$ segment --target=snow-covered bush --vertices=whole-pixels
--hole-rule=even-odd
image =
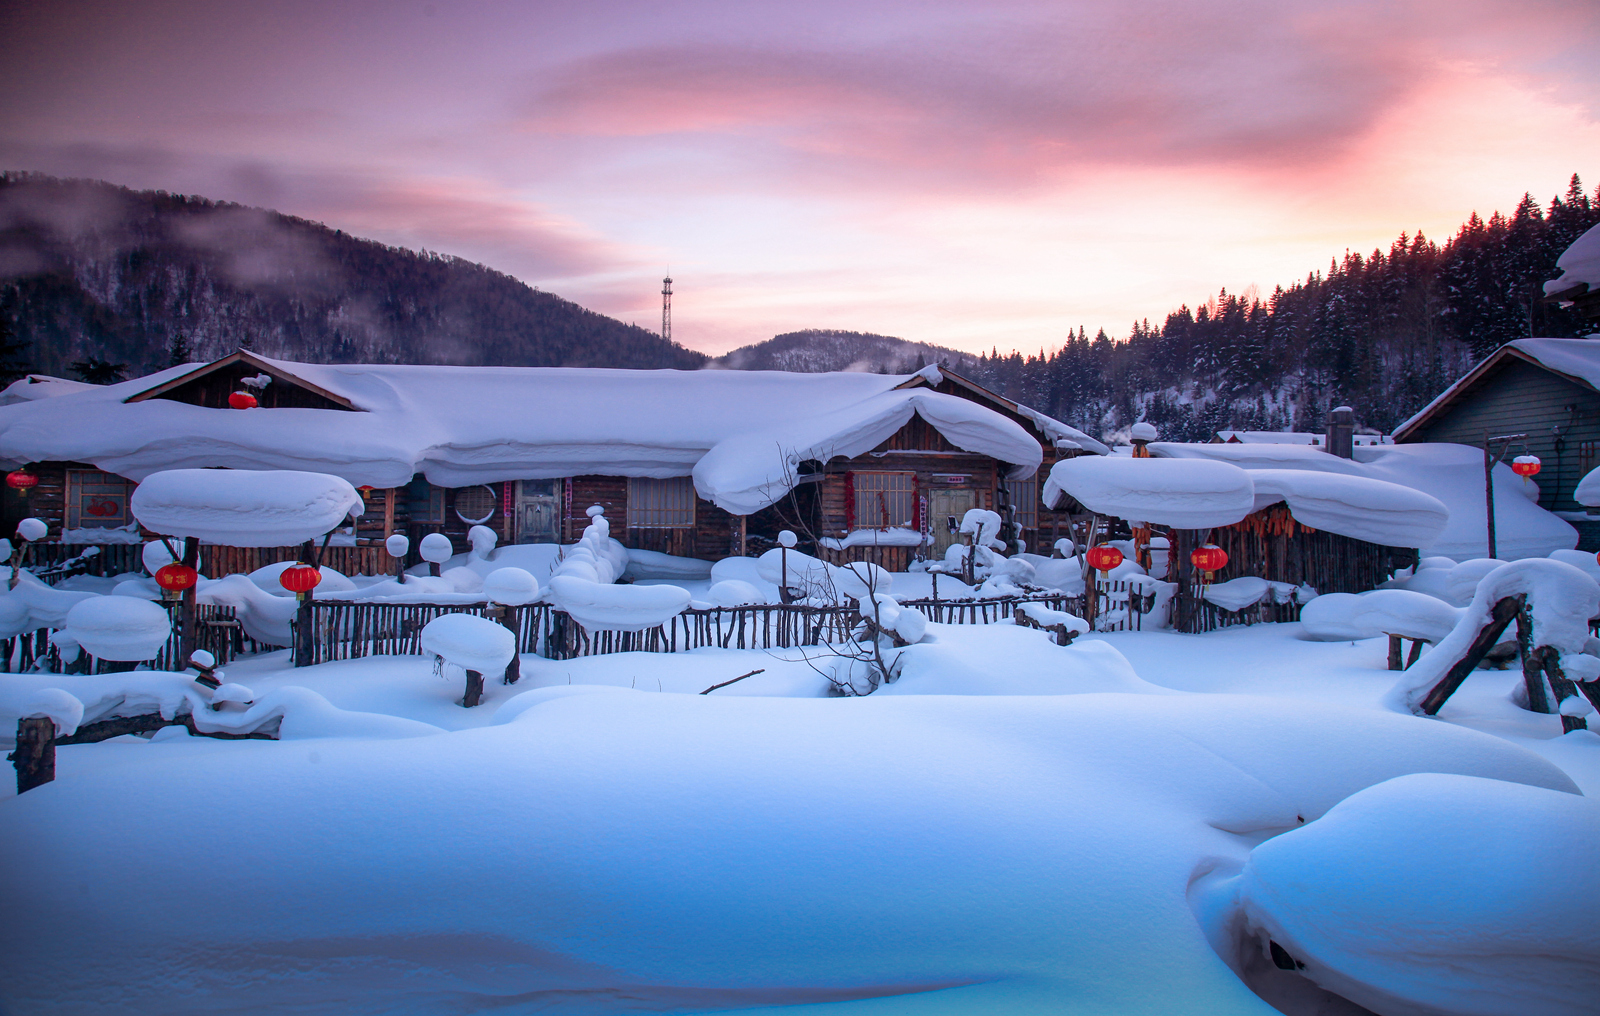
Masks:
[[[514,567],[503,567],[495,570],[483,579],[482,591],[486,598],[495,603],[516,606],[528,604],[540,599],[541,590],[537,579],[525,569]]]
[[[1302,608],[1300,618],[1304,633],[1314,640],[1335,641],[1365,639],[1390,634],[1435,644],[1439,643],[1460,621],[1462,610],[1428,594],[1402,589],[1381,589],[1358,594],[1338,593],[1324,594],[1313,599]]]
[[[152,660],[171,636],[171,619],[166,609],[150,601],[120,596],[94,596],[76,604],[68,611],[64,625],[56,634],[64,644],[71,642],[99,659],[127,662]]]
[[[516,653],[515,635],[504,626],[488,619],[465,613],[451,613],[439,615],[422,628],[420,646],[424,654],[466,670],[486,674],[500,674]]]
[[[587,509],[591,521],[573,551],[565,556],[550,579],[550,591],[553,602],[586,628],[631,631],[643,630],[659,626],[689,607],[691,597],[686,589],[669,585],[614,585],[629,563],[626,549],[609,537],[609,524],[600,505]]]

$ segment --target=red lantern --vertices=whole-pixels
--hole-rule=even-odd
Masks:
[[[321,580],[320,570],[309,565],[297,564],[284,570],[280,576],[280,583],[285,589],[298,595],[307,594],[319,584]]]
[[[187,590],[195,586],[198,579],[198,573],[194,568],[175,562],[166,565],[157,570],[154,575],[155,581],[169,599],[177,599]]]
[[[235,391],[229,395],[228,400],[230,407],[241,410],[258,407],[258,400],[254,395],[245,391]]]
[[[1538,457],[1531,455],[1522,455],[1515,458],[1511,465],[1513,472],[1526,479],[1538,473],[1542,467],[1542,463]]]
[[[1123,560],[1123,552],[1112,546],[1104,544],[1089,548],[1085,555],[1086,559],[1090,566],[1102,572],[1106,573],[1120,565]]]
[[[7,485],[18,491],[19,495],[26,497],[29,490],[40,482],[38,476],[22,469],[9,472],[6,477]]]
[[[1205,581],[1210,581],[1214,573],[1225,567],[1228,561],[1228,555],[1223,549],[1214,544],[1207,544],[1196,548],[1191,554],[1191,562],[1196,569],[1203,572]]]

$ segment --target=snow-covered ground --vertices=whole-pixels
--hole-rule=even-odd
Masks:
[[[226,678],[262,698],[298,686],[322,696],[315,736],[272,741],[203,740],[181,730],[59,749],[57,781],[0,804],[0,1008],[5,1013],[582,1013],[750,1011],[843,1016],[896,1013],[1263,1014],[1364,1012],[1318,989],[1320,982],[1383,1013],[1581,1014],[1600,991],[1600,807],[1573,793],[1600,794],[1600,738],[1512,704],[1516,671],[1477,671],[1433,720],[1394,711],[1386,640],[1310,641],[1297,623],[1237,628],[1196,636],[1165,631],[1090,635],[1063,649],[1045,632],[1002,625],[927,627],[932,638],[906,649],[899,680],[864,698],[827,698],[828,681],[799,650],[626,654],[558,662],[525,655],[517,686],[489,677],[483,706],[463,709],[461,672],[420,657],[379,657],[293,670],[282,652],[233,662]],[[0,674],[0,705],[65,683],[135,679]],[[1267,957],[1269,936],[1306,968],[1285,973]],[[765,672],[705,695],[700,691],[759,668]],[[413,722],[387,728],[370,713]]]

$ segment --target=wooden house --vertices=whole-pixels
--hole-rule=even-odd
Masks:
[[[1600,340],[1532,338],[1517,340],[1502,346],[1394,431],[1396,443],[1448,442],[1482,448],[1486,437],[1521,434],[1526,436],[1510,444],[1507,457],[1525,452],[1538,456],[1542,466],[1536,478],[1539,506],[1558,514],[1578,528],[1581,549],[1600,550],[1600,518],[1590,516],[1572,497],[1578,481],[1600,464]]]
[[[589,505],[602,505],[615,537],[631,548],[710,560],[761,549],[784,528],[841,540],[854,531],[891,529],[936,534],[935,516],[1030,497],[1007,483],[1036,484],[1046,447],[1054,457],[1077,437],[1092,450],[1093,440],[967,383],[956,383],[931,369],[906,378],[866,374],[300,364],[240,351],[212,363],[172,369],[107,388],[39,377],[16,383],[0,399],[0,460],[32,470],[41,480],[25,510],[50,522],[53,536],[110,546],[133,540],[126,502],[137,479],[162,468],[203,467],[308,469],[340,475],[361,488],[368,511],[331,551],[333,567],[367,574],[390,567],[381,545],[389,534],[445,533],[463,551],[472,525],[490,526],[506,544],[575,540]],[[218,551],[205,560],[207,573],[243,570],[292,556],[293,550]],[[902,568],[916,548],[898,547],[884,562]],[[14,496],[6,504],[12,515],[25,509]],[[238,409],[244,394],[255,406]]]

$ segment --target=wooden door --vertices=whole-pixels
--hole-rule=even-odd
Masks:
[[[518,482],[517,505],[517,528],[516,543],[557,543],[560,538],[560,480],[525,480]]]
[[[935,559],[943,559],[949,545],[960,542],[960,538],[949,531],[948,519],[953,516],[958,526],[966,511],[976,507],[974,489],[969,487],[953,487],[949,488],[931,488],[928,493],[929,524],[933,540],[932,554]]]

